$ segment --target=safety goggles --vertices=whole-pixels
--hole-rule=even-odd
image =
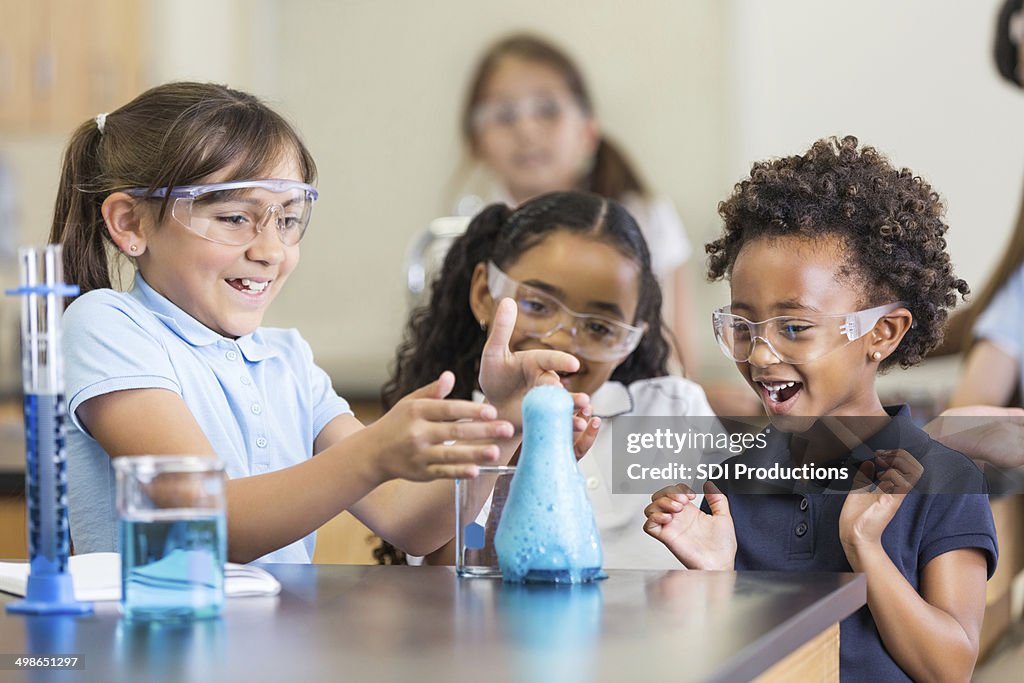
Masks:
[[[737,362],[748,362],[753,355],[756,342],[761,341],[781,361],[788,364],[808,363],[846,346],[870,331],[880,319],[898,308],[907,306],[904,302],[896,302],[852,313],[838,314],[811,314],[796,316],[778,316],[757,323],[731,313],[728,306],[713,311],[713,323],[716,339],[724,355]]]
[[[572,97],[558,95],[535,95],[513,100],[484,101],[474,109],[471,120],[474,129],[478,131],[487,128],[509,128],[515,126],[520,120],[528,118],[542,124],[554,124],[568,114],[581,112],[579,106]]]
[[[633,326],[603,316],[577,313],[550,294],[512,279],[500,270],[493,262],[488,262],[488,288],[493,299],[513,298],[519,307],[515,330],[531,338],[546,339],[560,330],[566,331],[573,339],[573,353],[596,362],[620,361],[634,351],[647,328],[646,324],[639,326]]]
[[[314,202],[318,197],[318,191],[309,184],[292,180],[269,179],[265,180],[242,180],[222,183],[158,188],[152,191],[147,188],[132,188],[125,191],[130,195],[147,199],[171,199],[171,216],[188,229],[207,240],[224,245],[242,246],[251,243],[266,226],[274,225],[284,245],[293,246],[301,240],[309,223]]]

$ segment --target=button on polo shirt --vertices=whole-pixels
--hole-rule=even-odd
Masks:
[[[740,493],[734,483],[716,482],[727,496],[737,538],[736,570],[852,572],[839,538],[839,517],[848,494],[835,482],[766,482],[759,488],[769,493]],[[883,547],[896,567],[912,586],[919,587],[921,571],[928,562],[945,552],[962,548],[977,548],[986,555],[989,577],[995,569],[997,558],[995,531],[987,495],[976,493],[941,493],[927,494],[911,491],[882,535]],[[908,408],[886,408],[893,420],[844,459],[851,468],[873,456],[875,449],[903,448],[919,459],[926,470],[939,472],[962,491],[983,491],[983,475],[966,457],[934,442],[912,422]],[[841,623],[840,649],[841,673],[844,681],[886,681],[909,680],[882,644],[866,606]],[[752,449],[726,463],[741,462],[753,467],[769,467],[775,463],[790,465],[789,435],[778,431],[766,434],[766,448]],[[706,501],[701,508],[709,512]]]

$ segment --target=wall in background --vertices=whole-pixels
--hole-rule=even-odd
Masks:
[[[924,176],[947,201],[950,249],[959,274],[979,290],[997,260],[1014,223],[1024,177],[1024,93],[999,78],[991,56],[996,13],[1002,1],[911,0],[895,3],[879,0],[839,3],[806,0],[733,0],[728,21],[735,45],[730,91],[734,135],[727,166],[734,176],[747,171],[751,160],[805,149],[816,136],[851,133],[889,154],[892,159]]]
[[[620,2],[601,0],[585,4],[528,0],[514,3],[482,3],[471,0],[447,0],[441,4],[397,1],[340,3],[299,0],[280,13],[281,36],[305,36],[281,53],[279,68],[282,106],[301,127],[320,165],[322,197],[309,240],[312,246],[281,299],[283,315],[305,308],[316,312],[301,326],[325,365],[339,370],[339,381],[376,389],[399,338],[406,315],[403,266],[407,242],[434,217],[450,212],[449,183],[463,156],[457,121],[470,70],[486,46],[510,30],[531,29],[559,41],[582,65],[597,100],[597,110],[607,132],[621,142],[656,189],[673,197],[696,238],[714,223],[714,198],[722,193],[722,74],[720,54],[721,3],[662,0],[634,3],[627,13]]]
[[[484,47],[506,31],[530,28],[558,40],[581,64],[590,81],[603,127],[627,149],[654,189],[674,199],[697,249],[693,266],[705,375],[734,375],[704,328],[711,309],[727,301],[727,287],[702,283],[702,244],[718,232],[716,205],[757,158],[798,152],[824,134],[854,132],[929,178],[949,201],[950,242],[959,272],[980,286],[1009,233],[1021,190],[1024,95],[998,82],[989,54],[997,0],[822,3],[809,0],[646,0],[628,7],[610,0],[581,3],[536,0],[502,3],[448,0],[422,4],[400,0],[147,0],[149,21],[144,28],[147,83],[186,78],[225,82],[261,95],[299,125],[319,163],[321,196],[298,270],[268,316],[267,324],[299,327],[343,394],[374,394],[382,381],[407,313],[402,271],[407,243],[429,220],[450,210],[449,182],[462,157],[456,122],[469,69]],[[22,242],[43,240],[50,223],[60,152],[69,131],[29,134],[0,133],[0,153],[14,170],[23,200],[17,215]],[[0,333],[4,358],[12,348]],[[0,281],[11,274],[0,265]]]

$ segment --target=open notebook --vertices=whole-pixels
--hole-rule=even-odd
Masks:
[[[76,599],[80,601],[96,601],[119,600],[121,596],[121,562],[119,553],[104,552],[70,556],[69,566]],[[266,596],[277,595],[281,589],[280,583],[268,572],[256,566],[227,563],[225,567],[225,593],[227,597]],[[25,596],[29,566],[27,562],[0,562],[0,591]]]

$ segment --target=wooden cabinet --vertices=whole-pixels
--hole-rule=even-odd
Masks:
[[[0,560],[15,560],[28,558],[27,543],[26,511],[26,503],[23,495],[17,496],[0,495]]]
[[[146,27],[143,0],[0,0],[0,130],[8,132],[66,132],[82,121],[98,113],[115,108],[137,95],[143,85],[146,66],[143,49]]]

